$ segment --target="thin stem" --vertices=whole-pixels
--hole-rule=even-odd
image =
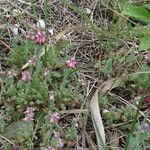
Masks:
[[[9,140],[9,139],[2,135],[0,135],[0,138],[4,139],[4,140],[13,145],[14,143]]]
[[[127,137],[126,144],[125,144],[125,150],[128,150],[128,146],[130,141],[131,134],[133,133],[140,110],[140,109],[144,100],[144,96],[145,94],[142,95],[142,98],[138,106],[137,109],[132,125],[131,125],[131,129],[130,132],[129,132],[128,137]],[[144,93],[146,93],[145,91]],[[146,90],[145,90],[146,91]]]

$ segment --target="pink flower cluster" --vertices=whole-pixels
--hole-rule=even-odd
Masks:
[[[51,124],[57,124],[60,118],[58,113],[49,113],[49,120]]]
[[[69,68],[75,68],[77,63],[74,57],[70,58],[70,59],[66,61],[66,66]]]
[[[64,147],[64,141],[63,141],[61,137],[60,139],[60,133],[55,131],[53,131],[53,139],[54,137],[57,141],[57,145],[55,145],[55,149],[56,148],[60,149]],[[48,146],[45,150],[56,150],[53,148]]]
[[[147,109],[150,109],[150,95],[149,95],[145,97],[144,100],[145,104],[147,105]]]
[[[31,76],[30,72],[26,70],[22,72],[22,75],[21,80],[26,81],[26,82],[31,80],[32,79]]]
[[[44,32],[39,32],[35,35],[35,39],[36,43],[40,44],[44,44],[46,41],[46,36]]]
[[[55,147],[54,149],[53,147],[49,146],[44,150],[57,150],[55,148],[60,148],[58,149],[62,148],[64,146],[64,142],[63,141],[61,137],[60,139],[60,132],[58,132],[54,130],[53,132],[53,136],[52,134],[53,138],[55,138],[58,142],[56,146],[55,144]],[[58,123],[58,122],[60,118],[59,114],[56,112],[53,113],[49,112],[48,117],[49,120],[52,125],[53,123],[53,125]]]
[[[39,31],[37,33],[29,32],[26,37],[30,40],[32,40],[36,42],[37,44],[41,44],[40,45],[45,43],[46,41],[46,36],[45,32]]]
[[[25,37],[30,40],[34,40],[35,38],[35,36],[34,32],[28,32],[27,36]]]
[[[149,61],[150,61],[150,53],[146,53],[148,54],[145,54],[145,59]]]
[[[33,120],[35,108],[31,107],[27,107],[26,111],[24,112],[25,116],[26,117],[22,119],[27,122],[31,122]]]
[[[33,57],[32,58],[28,60],[28,64],[32,65],[33,66],[37,65],[36,64],[36,59],[37,58]]]
[[[60,133],[55,131],[53,131],[53,137],[58,138],[60,137]]]

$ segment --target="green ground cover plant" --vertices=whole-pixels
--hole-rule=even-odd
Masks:
[[[149,82],[150,66],[150,12],[149,1],[102,0],[79,0],[74,1],[68,0],[55,0],[51,1],[47,0],[41,1],[25,0],[3,1],[0,1],[0,105],[0,149],[7,150],[66,150],[91,150],[135,150],[146,150],[150,149],[149,140],[150,142],[150,86]]]

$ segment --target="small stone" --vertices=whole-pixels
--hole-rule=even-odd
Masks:
[[[88,8],[85,8],[86,15],[87,14],[91,14],[92,11]]]
[[[39,19],[37,23],[37,28],[45,29],[46,25],[45,26],[45,21],[41,19]]]
[[[53,28],[49,28],[48,31],[51,35],[52,37],[54,34],[54,29]]]
[[[105,109],[102,111],[102,115],[103,114],[109,113],[109,110]]]
[[[15,25],[11,27],[10,28],[14,36],[18,36],[19,34],[17,25]]]

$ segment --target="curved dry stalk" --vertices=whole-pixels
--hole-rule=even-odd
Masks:
[[[100,109],[98,101],[99,100],[98,95],[99,91],[102,90],[104,92],[106,92],[110,90],[119,86],[121,86],[124,81],[124,77],[123,79],[118,78],[116,79],[112,79],[108,81],[101,84],[97,89],[92,98],[90,102],[90,108],[93,121],[94,126],[95,128],[97,139],[99,150],[105,150],[106,141],[104,127],[102,119],[100,112]]]
[[[99,89],[97,89],[92,98],[90,103],[90,107],[92,118],[96,133],[98,145],[99,148],[101,149],[101,147],[105,147],[106,142],[105,135],[104,127],[102,119],[100,112],[100,110],[98,102],[98,97]],[[102,148],[102,150],[104,150],[104,148]]]

